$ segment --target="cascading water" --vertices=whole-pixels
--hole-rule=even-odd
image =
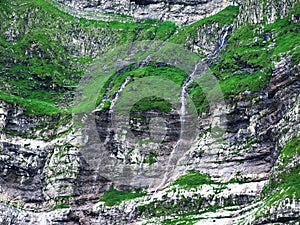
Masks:
[[[110,108],[109,109],[109,113],[113,113],[113,109],[118,99],[120,94],[124,89],[126,85],[127,85],[131,78],[129,75],[128,78],[127,76],[124,82],[121,86],[119,90],[117,92],[114,98],[111,102]]]
[[[219,47],[219,49],[222,49],[225,44],[227,38],[229,34],[229,28],[228,26],[225,30],[225,32],[221,39]]]
[[[119,89],[116,94],[114,98],[111,102],[111,104],[109,108],[109,117],[111,117],[112,113],[113,113],[114,107],[119,98],[120,93],[122,92],[130,80],[132,78],[129,76],[127,77],[126,78],[124,82]],[[111,130],[111,129],[108,125],[106,136],[104,143],[104,147],[107,144],[110,138]]]
[[[107,89],[106,89],[105,93],[102,98],[102,100],[98,107],[94,110],[94,112],[97,111],[101,110],[101,109],[104,105],[105,103],[108,99],[108,93],[110,92],[111,88],[111,83]]]
[[[112,115],[114,111],[114,107],[119,98],[119,97],[121,93],[124,89],[132,77],[128,76],[123,83],[115,95],[111,102],[111,104],[109,108],[108,115],[111,120],[112,116]],[[106,130],[106,135],[105,140],[103,144],[104,148],[110,140],[112,128],[111,130],[111,124],[108,124],[108,126]],[[95,173],[93,177],[93,178],[95,182],[96,183],[98,176],[98,174],[100,163],[98,163],[96,169],[95,168]],[[111,90],[111,88],[110,86],[107,90],[107,91]],[[108,96],[105,96],[105,99],[108,99]],[[95,159],[95,161],[99,160],[100,159]]]
[[[231,27],[227,27],[226,26],[225,31],[220,40],[219,41],[219,45],[217,49],[213,52],[213,55],[215,55],[223,48],[226,43],[227,39],[229,35],[229,31]]]
[[[181,145],[183,141],[184,131],[184,127],[186,119],[186,106],[187,108],[186,99],[187,89],[189,85],[193,82],[194,82],[194,78],[197,71],[199,65],[203,63],[202,60],[195,65],[193,73],[191,73],[184,83],[181,90],[180,97],[180,109],[179,111],[181,128],[180,133],[180,137],[173,149],[171,153],[166,167],[166,171],[164,175],[163,179],[159,186],[156,188],[155,192],[159,189],[163,187],[166,183],[170,176],[170,175],[174,168],[171,168],[177,165],[172,165],[172,161],[173,161],[176,154],[181,146]]]

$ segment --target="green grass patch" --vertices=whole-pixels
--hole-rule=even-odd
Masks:
[[[187,197],[188,198],[183,197],[177,200],[177,201],[173,199],[167,200],[161,200],[152,202],[149,204],[144,205],[140,205],[137,207],[138,213],[139,216],[150,217],[162,217],[178,215],[178,214],[183,215],[194,215],[199,213],[199,211],[203,211],[203,200],[201,197],[197,198]]]
[[[207,174],[203,174],[197,171],[193,170],[189,170],[187,174],[180,177],[172,184],[174,185],[178,185],[189,189],[199,187],[205,184],[211,184],[215,183],[211,180],[209,175]]]
[[[70,208],[70,206],[66,204],[65,204],[61,203],[63,204],[58,204],[54,206],[54,210],[57,209],[63,209]]]
[[[296,165],[286,169],[286,166],[295,159],[299,159],[300,147],[300,141],[299,137],[296,137],[286,144],[286,145],[282,150],[278,162],[274,165],[280,165],[274,172],[269,181],[265,186],[261,194],[261,198],[264,198],[265,200],[264,206],[271,206],[276,203],[286,198],[292,199],[293,198],[300,199],[300,166]]]
[[[193,224],[201,218],[193,218],[193,216],[208,212],[214,212],[223,207],[216,204],[211,205],[204,203],[206,201],[197,194],[191,197],[186,197],[182,196],[178,199],[174,200],[175,199],[166,199],[152,202],[149,204],[144,205],[140,205],[137,207],[138,211],[138,215],[143,217],[150,218],[156,217],[160,221],[162,221],[161,224]],[[237,205],[238,203],[234,201],[230,196],[227,200],[226,198],[224,205],[229,206]]]
[[[161,98],[155,96],[151,96],[143,99],[137,102],[134,106],[131,111],[132,113],[137,112],[144,112],[154,110],[152,111],[157,111],[161,112],[168,113],[171,111],[172,107],[171,103]]]
[[[231,96],[234,96],[238,94],[247,90],[253,93],[254,92],[258,92],[268,83],[268,79],[262,72],[258,71],[257,71],[250,74],[245,74],[245,73],[233,75],[229,78],[225,80],[220,82],[220,86],[222,90],[224,97],[227,98]]]
[[[143,96],[143,91],[149,92],[148,85],[143,83],[144,82],[139,83],[141,81],[138,79],[149,77],[155,81],[154,77],[158,77],[161,79],[167,80],[171,86],[165,87],[165,85],[159,82],[157,84],[157,88],[153,88],[150,93],[145,94],[146,97],[141,98],[139,101],[135,102],[133,106],[130,110],[134,115],[137,112],[144,112],[152,110],[161,112],[168,113],[173,109],[172,104],[166,99],[159,97],[162,92],[169,93],[174,87],[179,90],[178,95],[180,94],[180,88],[187,76],[187,74],[177,68],[170,66],[159,66],[156,64],[152,64],[140,68],[136,68],[132,64],[126,71],[121,73],[117,73],[110,79],[107,82],[104,86],[104,89],[100,91],[101,95],[98,99],[101,100],[106,88],[110,85],[111,87],[109,93],[107,93],[108,99],[106,102],[109,102],[113,99],[115,95],[125,81],[127,77],[131,77],[128,84],[137,81],[140,86],[140,84],[145,85],[145,88],[141,89],[138,94],[139,96]],[[133,101],[136,96],[134,93],[127,93],[128,97],[122,103],[123,105],[127,105],[131,104],[131,97]],[[153,82],[151,85],[155,85]],[[104,104],[108,106],[108,103]]]
[[[101,201],[105,202],[106,207],[107,206],[111,206],[120,204],[123,201],[130,200],[135,198],[142,197],[146,195],[146,193],[140,189],[132,190],[119,190],[112,188],[104,193],[99,199]]]
[[[299,175],[300,170],[300,166],[297,166],[287,171],[280,173],[277,179],[279,180],[275,181],[270,185],[271,189],[275,190],[275,192],[273,191],[271,195],[267,197],[266,204],[270,207],[274,202],[282,199],[287,197],[287,198],[291,199],[295,197],[295,198],[299,200],[300,198],[300,173]]]
[[[209,103],[204,92],[203,93],[203,89],[199,86],[197,82],[193,82],[188,88],[188,92],[199,115],[204,112],[208,112],[209,108]]]
[[[280,167],[280,169],[284,169],[286,165],[290,162],[295,158],[300,156],[300,136],[298,137],[293,139],[285,145],[285,146],[282,150],[279,159],[282,164]],[[300,181],[299,182],[300,184]]]
[[[60,113],[67,112],[66,110],[62,110],[57,108],[54,104],[36,99],[26,99],[21,97],[8,94],[2,91],[0,91],[0,99],[8,103],[15,104],[16,104],[26,109],[26,113],[30,115],[36,115],[55,114]]]
[[[153,151],[150,152],[146,155],[144,160],[143,163],[149,164],[151,165],[157,162],[157,158],[158,156],[157,152]]]
[[[140,68],[134,68],[134,66],[133,66],[123,73],[117,73],[112,81],[113,85],[111,89],[111,94],[114,94],[120,87],[124,82],[127,76],[128,77],[129,76],[133,78],[132,80],[136,80],[139,78],[147,77],[151,76],[155,76],[173,81],[176,85],[181,86],[187,76],[188,75],[184,72],[173,66],[169,66],[163,65],[161,66],[155,63],[152,63],[152,65],[147,65]]]

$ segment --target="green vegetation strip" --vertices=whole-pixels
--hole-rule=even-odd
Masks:
[[[107,206],[111,206],[120,204],[123,201],[130,200],[135,198],[142,197],[146,195],[147,194],[140,189],[133,190],[118,190],[113,188],[105,192],[104,193],[99,199],[101,201],[105,202],[106,207]]]
[[[109,102],[120,88],[123,83],[127,77],[131,77],[129,83],[137,80],[140,78],[156,76],[163,79],[166,79],[173,82],[175,86],[180,87],[183,83],[187,76],[187,74],[176,67],[164,65],[160,66],[153,63],[152,65],[148,65],[140,68],[129,68],[128,71],[121,73],[116,73],[111,80],[107,81],[106,85],[104,85],[104,89],[108,87],[111,83],[111,87],[109,93],[106,93],[109,100],[107,100],[102,110],[109,108],[110,104]],[[146,97],[135,103],[134,107],[130,110],[134,113],[137,112],[145,112],[151,110],[168,113],[172,110],[172,105],[165,99],[160,98],[155,96],[156,91],[161,91],[162,87],[158,87],[157,90],[153,90],[153,96]],[[99,103],[106,90],[101,90],[100,93],[102,94],[98,102]]]
[[[202,174],[197,171],[193,170],[189,170],[187,174],[180,177],[172,184],[177,185],[187,188],[195,188],[205,184],[211,184],[215,183],[213,182],[208,174]]]
[[[275,172],[277,176],[270,179],[269,183],[265,186],[262,192],[262,197],[267,197],[266,202],[267,205],[270,205],[279,200],[284,198],[284,197],[300,199],[300,165],[296,165],[289,168],[285,168],[294,160],[299,160],[300,154],[300,136],[293,139],[289,142],[286,145],[282,150],[278,160],[277,165],[279,166]]]

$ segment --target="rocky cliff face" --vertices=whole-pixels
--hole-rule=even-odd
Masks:
[[[188,76],[163,63],[149,60],[123,67],[105,83],[101,101],[92,113],[82,113],[78,115],[84,126],[81,130],[68,112],[52,113],[46,115],[34,113],[22,100],[15,105],[5,94],[0,104],[0,224],[189,224],[298,224],[300,211],[299,196],[299,96],[300,89],[299,74],[299,46],[297,33],[299,29],[299,2],[248,1],[240,2],[239,13],[236,7],[230,7],[216,15],[181,28],[155,22],[153,26],[140,21],[138,25],[123,21],[121,25],[107,22],[105,26],[94,21],[73,19],[65,23],[59,11],[55,11],[50,4],[46,4],[55,19],[59,13],[60,23],[49,24],[49,30],[63,28],[61,32],[51,33],[50,40],[62,45],[70,57],[79,57],[74,61],[66,61],[73,66],[84,65],[87,56],[95,58],[120,43],[146,39],[160,40],[157,51],[168,51],[168,41],[184,47],[200,55],[211,66],[212,74],[218,78],[224,95],[224,104],[211,111],[205,107],[207,101]],[[61,1],[75,10],[116,12],[127,14],[139,19],[149,18],[175,21],[179,24],[187,24],[215,13],[231,3],[224,1],[87,1]],[[176,96],[181,102],[180,111],[160,105],[161,101],[151,99],[134,107],[141,109],[154,102],[155,110],[133,111],[130,117],[130,131],[142,141],[135,143],[126,138],[126,131],[113,126],[113,114],[118,100],[126,88],[135,91],[137,87],[129,86],[142,76],[152,75],[158,70],[167,66],[167,70],[161,70],[156,79],[164,72],[172,74],[169,78],[179,83],[181,95]],[[3,49],[12,44],[22,46],[20,51],[31,52],[31,59],[37,54],[41,61],[55,63],[50,56],[64,50],[50,48],[36,36],[34,42],[27,46],[26,41],[21,38],[38,24],[39,19],[34,16],[42,10],[38,7],[32,11],[26,9],[22,15],[28,19],[22,30],[16,35],[20,22],[16,12],[14,18],[1,14],[1,18],[16,21],[10,26],[4,25]],[[198,113],[198,118],[182,118],[182,92],[190,95]],[[197,127],[190,140],[182,138],[183,123]],[[4,75],[10,70],[11,55],[5,59],[6,70],[1,70]],[[19,58],[15,63],[33,65],[29,59]],[[189,147],[179,154],[176,149],[187,142]],[[132,53],[125,59],[129,62],[135,60],[138,54]],[[165,140],[157,142],[153,139],[163,136]],[[43,83],[45,78],[42,72],[39,78]],[[36,77],[39,70],[34,70],[32,77]],[[16,10],[13,4],[7,4],[11,9]],[[164,130],[160,129],[162,123],[166,125]],[[68,92],[63,97],[73,96]],[[84,81],[92,79],[90,74]],[[221,127],[213,126],[217,121]],[[38,14],[48,18],[46,13]]]
[[[155,0],[147,1],[140,0],[134,1],[129,0],[123,1],[101,1],[97,0],[93,1],[89,1],[83,0],[79,1],[59,0],[58,2],[66,4],[72,8],[84,10],[100,10],[104,12],[115,12],[123,14],[129,15],[137,19],[150,19],[169,20],[181,25],[185,24],[189,24],[216,13],[220,11],[230,4],[230,2],[223,0],[213,0],[178,1],[174,1],[170,0],[164,1]]]
[[[241,6],[241,11],[244,12],[240,14],[239,17],[238,23],[243,24],[247,23],[254,24],[261,23],[259,22],[265,21],[268,23],[273,23],[276,19],[280,18],[281,19],[287,16],[297,1],[259,1],[253,0],[255,1],[247,1],[243,4]]]

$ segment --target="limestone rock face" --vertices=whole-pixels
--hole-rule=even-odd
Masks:
[[[276,19],[280,18],[281,19],[285,17],[289,13],[291,9],[298,1],[299,0],[295,0],[271,1],[266,0],[268,1],[246,0],[248,1],[242,1],[240,5],[241,5],[241,9],[240,7],[241,12],[239,17],[238,22],[240,25],[245,23],[254,24],[261,23],[259,22],[265,21],[268,23],[273,23]]]
[[[246,23],[255,24],[265,21],[268,23],[272,23],[278,18],[283,18],[288,15],[289,12],[298,0],[271,1],[266,0],[262,1],[252,0],[241,1],[213,0],[190,0],[186,1],[182,0],[122,0],[115,0],[111,1],[101,0],[91,0],[93,1],[83,0],[78,1],[72,0],[55,0],[77,10],[100,10],[100,12],[114,12],[129,15],[137,19],[150,19],[169,20],[181,25],[189,24],[203,18],[207,17],[220,11],[229,5],[240,5],[240,10],[241,12],[237,21],[238,26]]]
[[[191,23],[216,13],[224,8],[230,4],[230,1],[224,0],[190,0],[186,1],[180,0],[138,0],[134,1],[130,0],[115,0],[111,1],[101,0],[95,0],[91,1],[83,0],[78,1],[72,0],[57,0],[58,2],[63,3],[75,9],[86,10],[99,10],[103,12],[112,12],[124,14],[132,16],[137,19],[152,19],[167,20],[172,21],[180,25],[187,24]]]

